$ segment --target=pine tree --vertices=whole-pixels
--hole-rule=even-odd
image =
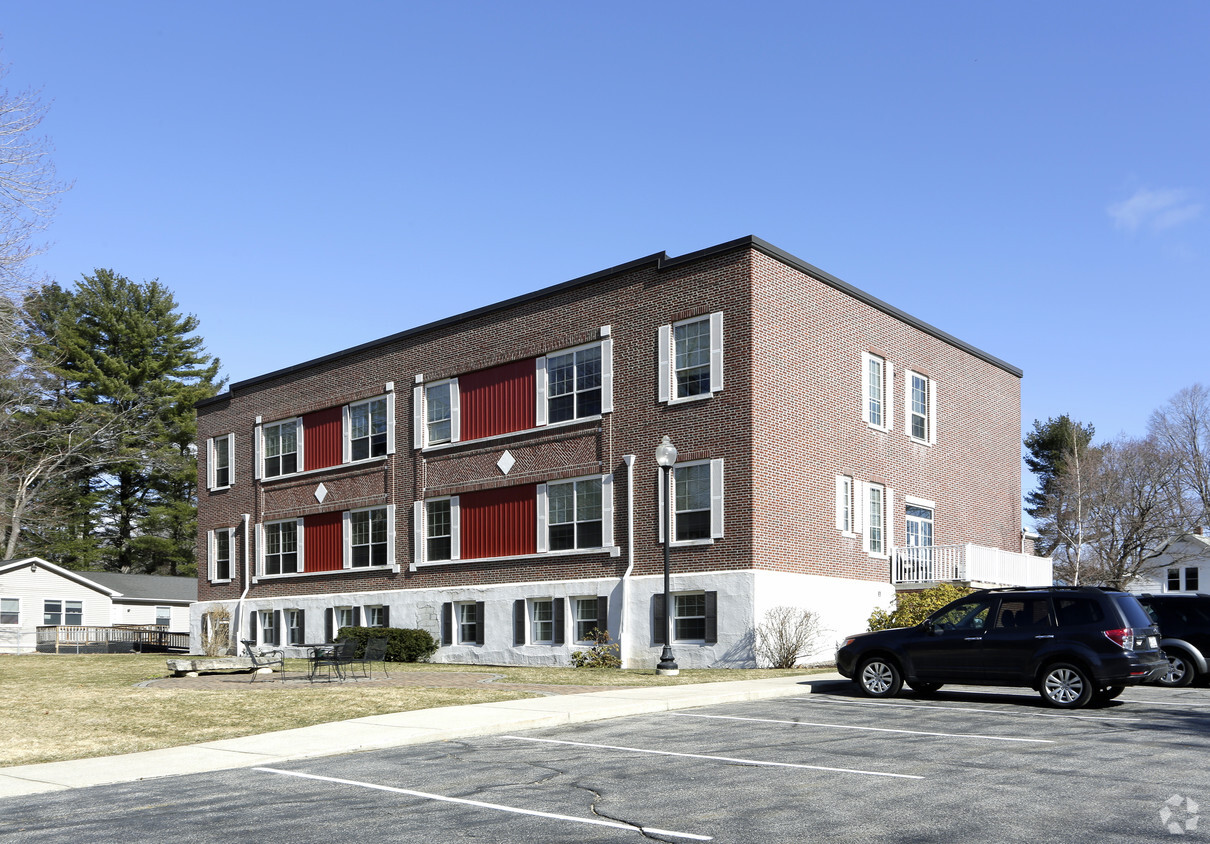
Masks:
[[[66,409],[88,407],[123,419],[105,444],[111,460],[80,483],[74,513],[90,512],[92,539],[106,569],[133,572],[191,573],[194,556],[196,491],[196,401],[215,394],[223,385],[216,378],[220,362],[205,352],[196,316],[179,314],[173,294],[157,280],[138,284],[108,269],[99,269],[68,291],[53,283],[41,289],[27,301],[27,314],[43,366],[57,379],[57,394]],[[70,542],[78,545],[82,537],[68,536]]]

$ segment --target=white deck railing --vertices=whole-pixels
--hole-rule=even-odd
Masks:
[[[920,583],[959,582],[1014,586],[1048,586],[1053,584],[1053,564],[1050,558],[968,544],[895,548],[892,553],[891,574],[893,583]]]

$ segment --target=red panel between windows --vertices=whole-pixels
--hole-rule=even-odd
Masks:
[[[341,464],[343,460],[342,437],[342,408],[337,407],[303,415],[304,443],[305,470],[319,469]]]
[[[532,554],[536,552],[536,485],[531,484],[460,495],[460,517],[461,557],[465,559]]]
[[[535,359],[527,359],[459,376],[458,383],[460,399],[461,426],[460,439],[467,440],[524,430],[535,426]]]
[[[339,512],[315,514],[304,517],[304,571],[309,572],[340,570],[343,566],[343,513]]]

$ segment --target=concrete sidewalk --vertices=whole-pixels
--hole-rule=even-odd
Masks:
[[[524,730],[719,704],[810,694],[814,687],[834,686],[843,679],[837,673],[703,684],[638,688],[420,710],[379,715],[288,730],[125,755],[0,768],[0,798],[173,776],[281,763],[287,761]]]

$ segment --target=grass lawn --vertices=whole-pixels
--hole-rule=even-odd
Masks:
[[[149,688],[136,685],[142,681],[168,676],[165,655],[67,655],[0,655],[0,711],[7,714],[10,727],[0,747],[0,767],[135,752],[255,734],[383,713],[532,697],[529,693],[486,685],[473,689],[357,686],[353,684],[257,683],[220,690]],[[502,683],[620,686],[669,685],[804,674],[812,671],[736,670],[683,670],[679,677],[659,677],[650,669],[626,670],[420,664],[391,664],[391,673],[410,671],[472,671],[501,676]],[[306,671],[306,660],[288,660],[289,671]]]

